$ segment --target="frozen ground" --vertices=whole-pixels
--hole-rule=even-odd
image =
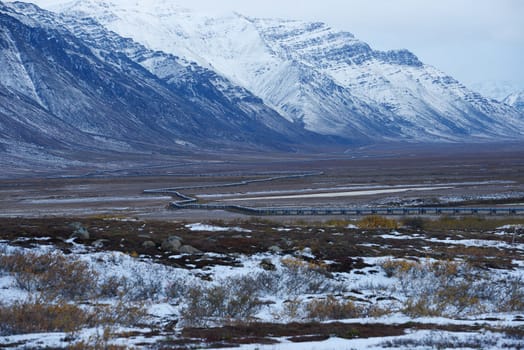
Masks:
[[[3,222],[4,231],[12,233],[0,236],[0,249],[3,263],[0,267],[0,305],[4,312],[17,303],[30,303],[38,296],[50,304],[67,302],[89,310],[102,303],[116,309],[123,302],[144,308],[145,313],[136,324],[119,320],[109,324],[79,326],[73,331],[11,333],[7,324],[0,324],[0,346],[7,348],[67,347],[76,344],[109,344],[142,348],[214,348],[265,349],[436,349],[449,348],[480,349],[521,349],[524,345],[524,238],[521,225],[497,222],[494,229],[476,230],[448,230],[448,239],[431,229],[421,231],[408,228],[386,229],[364,228],[357,222],[335,226],[329,223],[308,225],[237,222],[233,224],[192,222],[168,224],[108,219],[83,223],[93,236],[85,241],[63,237],[68,227],[56,221],[23,221],[14,226],[9,222]],[[96,273],[88,289],[99,291],[106,288],[109,282],[116,283],[116,292],[73,299],[57,299],[23,283],[24,269],[16,269],[7,257],[32,254],[39,256],[59,256],[73,262],[82,262]],[[162,238],[172,234],[203,251],[192,255],[166,251],[160,245]],[[146,240],[156,241],[156,247],[145,249],[141,244]],[[253,336],[253,330],[242,332],[249,324],[263,332]],[[454,291],[457,295],[441,294],[440,287]],[[445,257],[445,252],[461,252],[454,258]],[[418,295],[422,295],[430,302],[424,304]],[[41,231],[46,226],[49,236]]]
[[[349,153],[347,158],[272,158],[267,163],[255,158],[236,162],[194,163],[153,170],[161,174],[146,176],[119,176],[135,173],[132,169],[104,177],[90,177],[0,180],[0,315],[0,348],[90,347],[116,346],[149,349],[177,348],[306,349],[435,349],[452,348],[475,349],[522,349],[524,345],[524,238],[522,218],[397,218],[397,224],[369,222],[365,225],[356,217],[280,217],[259,219],[220,211],[174,211],[166,209],[169,196],[153,196],[142,192],[149,188],[189,187],[187,194],[205,201],[236,198],[315,195],[330,192],[328,198],[292,198],[263,200],[264,205],[352,206],[373,205],[505,205],[522,202],[524,187],[522,152],[472,156],[455,155],[455,150],[448,155],[406,154],[403,158],[377,155],[367,149],[365,157]],[[17,267],[10,258],[18,253],[61,256],[74,262],[84,262],[93,272],[82,295],[65,296],[51,284],[27,284],[27,280],[45,282],[49,277],[31,263]],[[21,305],[30,310],[38,299],[52,306],[72,306],[107,317],[96,322],[84,320],[70,329],[54,325],[51,331],[14,306]],[[284,168],[287,174],[318,170],[322,175],[269,182],[256,182],[232,187],[224,185],[279,175]],[[71,239],[71,223],[80,222],[90,233],[88,240]],[[352,197],[355,191],[401,190],[408,191],[396,193],[367,193]],[[7,327],[17,316],[31,320],[15,327]],[[351,192],[343,197],[333,197],[332,192]],[[185,252],[177,251],[179,237]],[[78,277],[75,286],[80,287],[85,279]],[[40,325],[39,329],[26,329],[28,324]],[[430,190],[412,192],[413,187]],[[171,237],[172,246],[162,244]]]
[[[443,349],[448,348],[459,349],[467,349],[474,348],[479,346],[483,349],[494,349],[509,348],[513,347],[517,348],[522,345],[517,341],[509,341],[498,334],[489,332],[474,334],[466,332],[426,331],[415,331],[403,336],[382,338],[360,339],[353,339],[351,340],[334,337],[324,341],[295,343],[285,339],[280,339],[282,342],[277,345],[256,345],[252,344],[231,348],[218,348],[213,350],[223,349],[221,350],[342,350],[363,349],[372,350],[395,349]]]

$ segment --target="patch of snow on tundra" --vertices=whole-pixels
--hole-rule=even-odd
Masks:
[[[219,232],[231,232],[231,231],[235,232],[248,233],[253,232],[250,230],[238,227],[223,227],[205,224],[197,223],[194,224],[190,224],[186,225],[186,229],[187,228],[191,231],[198,231]]]

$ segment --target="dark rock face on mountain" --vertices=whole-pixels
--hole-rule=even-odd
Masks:
[[[2,64],[0,86],[1,144],[12,148],[15,142],[52,149],[138,151],[155,150],[174,150],[183,146],[230,148],[240,144],[249,149],[289,149],[303,140],[314,137],[286,120],[247,91],[233,86],[224,79],[198,67],[181,67],[172,56],[147,50],[129,40],[114,35],[103,38],[97,44],[92,37],[74,35],[50,13],[42,11],[33,5],[17,3],[12,6],[0,5],[0,60]],[[153,74],[136,62],[146,60],[154,61],[158,75]],[[231,93],[227,96],[213,85],[214,81],[230,85]],[[129,53],[136,61],[123,54],[123,50],[136,50]]]

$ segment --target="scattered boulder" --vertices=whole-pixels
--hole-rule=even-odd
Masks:
[[[272,246],[268,248],[269,252],[276,254],[280,254],[282,251],[282,250],[279,246],[273,245],[275,246]]]
[[[180,237],[176,236],[169,236],[167,239],[162,242],[161,246],[162,250],[173,252],[179,252],[179,250],[182,246],[182,240]]]
[[[179,253],[184,254],[198,254],[203,253],[199,250],[189,245],[182,245],[178,250]]]
[[[77,238],[81,240],[89,240],[90,238],[90,234],[87,229],[87,228],[82,225],[82,224],[78,222],[75,222],[68,225],[74,230],[70,237],[73,238]]]
[[[272,259],[264,258],[260,263],[260,265],[264,270],[269,271],[275,271],[276,269],[276,267],[271,260]]]
[[[171,235],[166,239],[169,240],[177,240],[183,242],[183,238],[180,237],[175,235]]]
[[[106,239],[98,239],[92,243],[92,246],[99,249],[103,248],[103,247],[107,241],[108,242],[110,241]]]
[[[150,240],[147,240],[142,243],[142,247],[146,249],[154,248],[156,247],[156,243],[155,242]]]
[[[290,247],[294,246],[296,244],[293,242],[294,241],[289,239],[283,238],[282,240],[285,245],[285,246]]]
[[[312,251],[311,248],[307,247],[300,250],[298,250],[294,252],[294,255],[298,257],[311,258],[315,258],[315,256]]]
[[[203,252],[189,245],[183,245],[183,239],[178,236],[172,235],[162,242],[161,249],[165,251],[170,252],[182,254],[199,254]]]

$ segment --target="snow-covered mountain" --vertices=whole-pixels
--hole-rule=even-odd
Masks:
[[[180,7],[172,0],[150,0],[135,2],[120,0],[81,0],[77,1],[53,1],[53,8],[65,15],[80,18],[91,17],[119,35],[131,38],[150,50],[176,56],[183,67],[195,66],[214,73],[256,95],[290,122],[303,124],[308,131],[352,139],[428,141],[450,141],[522,138],[524,134],[524,118],[520,112],[508,105],[482,96],[468,89],[453,78],[422,62],[413,54],[406,50],[383,52],[375,50],[349,33],[335,30],[323,23],[249,18],[236,13],[219,16],[202,14]],[[157,74],[163,70],[155,59],[140,61],[144,67]],[[49,4],[49,0],[34,0],[43,5]]]
[[[91,19],[72,19],[41,10],[33,4],[0,2],[0,146],[2,158],[11,159],[25,153],[28,158],[46,158],[55,159],[54,155],[94,152],[175,152],[188,146],[232,148],[236,149],[241,145],[246,149],[290,149],[296,145],[317,140],[316,136],[287,121],[248,91],[233,84],[209,70],[193,65],[181,66],[175,56],[149,50],[139,44],[109,32]]]
[[[509,95],[503,100],[503,102],[519,110],[524,114],[524,91],[520,91],[522,92],[516,92]]]
[[[384,52],[375,50],[349,33],[337,31],[322,23],[249,18],[236,13],[219,16],[202,14],[181,7],[171,0],[146,0],[139,2],[119,0],[33,0],[38,4],[48,6],[58,12],[45,11],[32,4],[17,2],[0,2],[0,163],[16,164],[25,159],[45,160],[48,164],[65,164],[100,152],[149,154],[156,152],[171,154],[199,148],[230,150],[293,149],[356,142],[391,142],[493,141],[524,138],[524,117],[519,105],[513,102],[501,103],[474,93],[452,78],[423,63],[407,50]]]

